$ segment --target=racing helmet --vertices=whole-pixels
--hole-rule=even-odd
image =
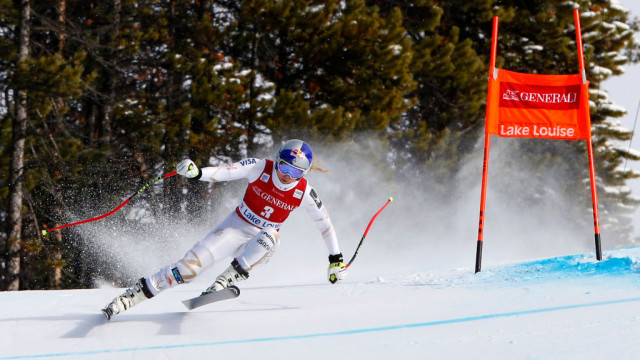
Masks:
[[[284,143],[277,152],[275,163],[276,169],[296,179],[300,179],[307,174],[311,167],[313,157],[311,148],[303,140],[293,139]]]

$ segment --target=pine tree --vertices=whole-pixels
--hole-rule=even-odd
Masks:
[[[33,2],[28,58],[18,62],[18,36],[19,2],[0,0],[0,110],[0,167],[5,177],[0,180],[0,212],[9,210],[11,142],[18,90],[28,93],[24,159],[21,250],[24,265],[20,270],[20,288],[45,288],[57,284],[53,269],[63,269],[63,287],[89,287],[95,272],[116,279],[117,271],[103,265],[74,228],[43,239],[37,234],[40,228],[69,222],[71,214],[94,215],[106,211],[151,178],[169,171],[181,159],[188,156],[203,166],[265,154],[284,137],[301,136],[310,141],[348,139],[357,142],[362,134],[387,139],[393,165],[386,170],[436,178],[445,191],[481,135],[492,18],[496,14],[501,20],[498,66],[516,71],[546,73],[573,73],[577,72],[572,11],[576,3],[581,8],[588,77],[591,82],[592,115],[603,228],[623,239],[631,233],[628,217],[636,206],[623,183],[635,173],[621,170],[621,161],[637,158],[614,143],[629,138],[631,133],[616,126],[615,117],[623,113],[597,85],[608,76],[615,76],[639,51],[631,36],[638,26],[608,0],[522,2],[487,0],[418,1],[378,0],[235,1],[223,0],[141,0]],[[527,180],[534,190],[522,205],[542,207],[543,194],[575,193],[576,183],[581,183],[583,209],[589,208],[585,150],[583,143],[521,139],[515,145],[539,175]],[[205,214],[211,192],[224,185],[191,184],[176,179],[140,196],[132,207],[153,213]],[[8,217],[0,217],[3,243],[8,235]],[[387,148],[375,152],[363,149],[382,164]],[[558,171],[564,174],[552,188],[547,177]],[[8,258],[5,251],[2,259],[5,269]],[[133,219],[130,226],[145,226]]]
[[[626,12],[618,5],[608,1],[593,1],[582,5],[581,22],[586,51],[587,76],[590,80],[591,119],[593,126],[594,152],[597,159],[596,172],[602,185],[599,194],[599,201],[602,205],[601,214],[603,230],[612,235],[616,239],[633,243],[630,237],[633,232],[632,217],[640,202],[636,197],[631,196],[631,191],[626,185],[626,180],[639,177],[640,175],[624,167],[627,160],[636,161],[640,159],[637,153],[628,151],[627,147],[620,145],[629,141],[633,135],[631,130],[622,128],[618,118],[624,115],[627,111],[614,103],[605,89],[601,88],[601,83],[609,77],[624,74],[624,66],[635,56],[640,53],[640,45],[634,41],[633,34],[638,31],[638,23],[630,21],[630,14]]]
[[[446,10],[436,1],[424,0],[411,2],[369,1],[379,7],[384,14],[399,9],[403,12],[403,25],[406,30],[406,37],[412,40],[413,58],[411,64],[411,71],[418,84],[418,88],[407,96],[417,98],[417,103],[404,114],[402,122],[392,127],[391,139],[396,156],[396,167],[415,169],[421,177],[431,176],[442,186],[443,191],[454,177],[462,159],[473,150],[478,135],[483,113],[482,108],[486,95],[486,64],[473,48],[474,43],[469,39],[461,38],[459,24],[442,21]],[[450,11],[461,11],[452,7]]]
[[[9,230],[7,240],[7,290],[19,290],[20,286],[21,255],[23,239],[23,207],[24,160],[26,130],[27,126],[27,99],[28,93],[25,88],[18,88],[15,94],[15,116],[13,120],[11,146],[11,162],[9,176],[9,201],[8,214]],[[24,0],[19,2],[19,25],[17,29],[18,55],[17,62],[24,64],[29,58],[29,45],[31,13],[31,7],[28,0]]]
[[[236,20],[229,29],[230,39],[225,51],[273,86],[273,106],[268,112],[268,118],[259,121],[272,131],[274,137],[279,138],[297,132],[325,139],[341,139],[354,130],[383,131],[389,124],[397,122],[410,103],[404,100],[406,93],[414,88],[415,84],[409,71],[411,56],[411,41],[404,36],[401,11],[395,11],[386,18],[381,17],[374,8],[367,7],[364,1],[247,1],[243,2],[234,15]]]
[[[81,59],[81,54],[67,62],[60,54],[46,51],[51,38],[46,35],[50,28],[42,26],[41,9],[27,2],[11,4],[12,10],[5,8],[5,34],[12,34],[19,51],[8,51],[12,56],[5,58],[3,73],[6,77],[5,101],[9,110],[2,118],[15,122],[12,131],[12,166],[6,183],[10,199],[20,198],[20,203],[13,201],[4,209],[8,209],[11,229],[9,236],[8,252],[3,255],[8,264],[3,270],[9,270],[5,277],[7,290],[27,289],[41,282],[31,274],[42,268],[47,277],[53,274],[49,269],[56,266],[55,261],[60,260],[55,251],[40,255],[44,242],[39,236],[39,224],[38,219],[44,205],[39,203],[35,195],[42,186],[38,181],[46,171],[46,160],[59,155],[59,148],[51,152],[42,143],[55,142],[55,136],[52,132],[50,125],[57,126],[57,121],[48,122],[54,118],[59,119],[58,115],[64,113],[67,109],[61,102],[79,94],[82,89],[80,77],[83,69],[77,62]],[[16,21],[20,12],[20,27]]]
[[[601,226],[613,243],[629,242],[632,231],[630,217],[637,205],[624,184],[625,180],[637,176],[629,171],[623,172],[620,166],[625,159],[638,160],[635,155],[621,149],[615,143],[630,139],[631,132],[620,128],[615,118],[623,114],[622,109],[611,104],[605,91],[598,84],[609,76],[622,73],[621,66],[629,62],[629,56],[624,51],[633,54],[638,52],[638,45],[634,43],[632,36],[634,24],[628,19],[628,14],[609,1],[579,1],[573,2],[549,0],[549,1],[528,3],[504,1],[500,3],[503,12],[512,15],[500,21],[499,67],[520,72],[547,74],[569,74],[578,72],[578,65],[573,10],[579,8],[581,15],[582,29],[587,77],[590,81],[591,116],[596,173],[598,177]],[[525,161],[540,169],[537,177],[528,180],[530,188],[539,189],[527,200],[534,204],[549,191],[547,177],[556,169],[564,176],[558,180],[559,193],[576,195],[576,183],[583,184],[578,189],[579,202],[584,210],[591,209],[588,168],[586,162],[586,150],[584,142],[574,142],[543,140],[522,140],[514,143],[513,154],[527,154],[518,163]],[[579,217],[587,226],[588,217]]]

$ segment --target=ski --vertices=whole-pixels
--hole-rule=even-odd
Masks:
[[[232,285],[222,290],[213,292],[182,301],[182,303],[188,308],[186,309],[192,310],[198,307],[215,302],[235,298],[240,295],[240,289],[237,287]]]

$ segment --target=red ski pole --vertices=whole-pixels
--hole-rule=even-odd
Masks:
[[[137,195],[145,190],[154,183],[158,181],[172,176],[177,175],[177,172],[173,172],[155,178],[145,185],[139,190],[114,209],[108,213],[92,218],[83,220],[76,222],[55,227],[51,229],[47,230],[42,230],[42,236],[46,236],[50,232],[68,227],[91,222],[102,219],[111,215],[118,211],[127,204]]]
[[[348,269],[356,257],[361,248],[363,244],[363,242],[369,231],[373,223],[376,218],[385,208],[389,203],[393,201],[393,197],[389,197],[386,203],[374,214],[369,223],[358,245],[354,254],[349,262],[346,266]]]

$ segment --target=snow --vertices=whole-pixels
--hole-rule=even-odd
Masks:
[[[640,151],[639,151],[635,149],[627,149],[627,153],[628,153],[634,157],[636,157],[640,158]]]
[[[625,30],[612,38],[611,40],[613,41],[617,41],[624,38],[629,36],[633,36],[634,32],[632,29],[628,29],[630,30]]]
[[[628,112],[626,108],[623,107],[616,104],[610,103],[602,103],[598,105],[602,108],[610,112],[614,112],[622,114],[626,114]]]
[[[593,253],[487,266],[477,275],[467,268],[422,271],[387,277],[384,271],[390,264],[380,264],[378,272],[363,271],[355,261],[350,270],[353,279],[336,286],[311,278],[303,282],[289,283],[284,276],[274,283],[246,280],[239,298],[210,305],[188,312],[179,301],[198,294],[204,283],[195,283],[172,289],[106,322],[99,308],[124,289],[110,289],[3,292],[0,296],[4,311],[0,315],[0,329],[5,335],[0,339],[1,359],[182,359],[186,358],[283,359],[324,359],[336,357],[358,359],[465,359],[573,359],[636,358],[640,347],[640,280],[637,275],[640,247],[605,251],[603,261],[595,261]]]
[[[591,64],[592,66],[592,73],[596,75],[603,75],[607,77],[611,76],[613,74],[611,70],[604,67],[599,66]]]
[[[614,21],[613,23],[619,28],[624,30],[628,30],[632,28],[627,24],[619,21]]]
[[[528,53],[532,53],[534,51],[543,51],[544,49],[544,47],[539,45],[527,45],[522,48]]]
[[[590,95],[596,95],[598,99],[599,99],[602,101],[608,101],[609,99],[609,95],[607,90],[601,89],[590,89],[588,90]]]
[[[609,7],[614,10],[623,11],[623,12],[630,11],[619,2],[620,1],[615,0],[611,0]]]
[[[605,194],[614,195],[618,195],[622,193],[624,193],[628,191],[628,189],[627,187],[615,186],[603,186],[602,189]]]
[[[109,285],[113,279],[96,279],[95,289],[76,290],[1,292],[0,359],[220,359],[323,359],[339,357],[353,359],[570,359],[635,358],[640,348],[640,284],[638,274],[640,248],[617,249],[606,227],[601,227],[605,261],[595,261],[592,226],[575,228],[569,224],[577,218],[588,224],[593,215],[580,204],[568,207],[575,199],[558,191],[532,206],[519,200],[529,189],[525,180],[533,169],[525,167],[509,173],[504,169],[509,158],[522,156],[513,152],[508,138],[493,142],[485,216],[483,271],[474,275],[482,162],[481,151],[464,166],[444,201],[428,192],[433,188],[427,178],[401,185],[376,164],[376,152],[382,145],[370,137],[351,144],[313,145],[317,164],[330,173],[311,172],[307,175],[331,215],[346,259],[351,257],[372,215],[393,195],[394,200],[376,219],[344,283],[332,285],[327,282],[327,251],[321,237],[304,211],[295,211],[280,232],[281,244],[270,263],[253,269],[249,279],[240,283],[241,297],[187,311],[180,301],[200,294],[230,262],[226,260],[203,272],[194,282],[170,289],[107,322],[99,310],[125,289]],[[94,252],[133,282],[176,260],[236,206],[245,186],[215,193],[215,206],[202,224],[194,219],[179,220],[157,216],[156,224],[129,224],[123,214],[74,228],[87,244],[86,253]],[[505,194],[505,180],[523,184],[515,193]],[[547,187],[557,190],[550,175]]]
[[[390,45],[389,48],[391,50],[393,55],[396,56],[400,55],[402,50],[402,46],[397,44],[393,44],[395,45]]]
[[[580,12],[580,17],[583,18],[587,19],[592,18],[597,16],[599,15],[595,12],[591,11]]]
[[[217,64],[213,67],[214,71],[219,72],[224,70],[228,70],[233,68],[233,64],[228,62],[224,62],[226,63],[218,64]]]

